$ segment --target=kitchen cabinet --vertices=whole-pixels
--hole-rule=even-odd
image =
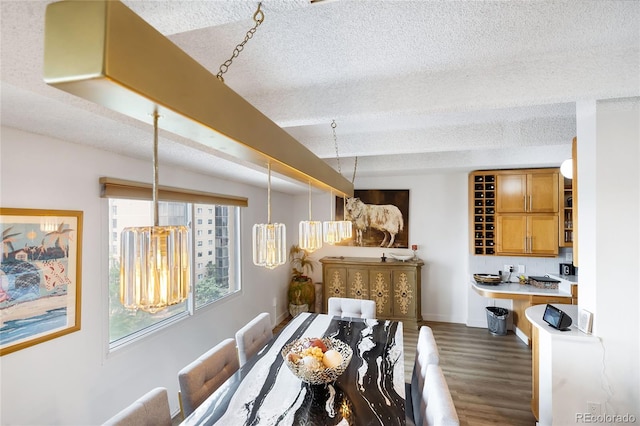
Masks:
[[[469,175],[470,203],[472,210],[470,217],[471,242],[472,252],[477,255],[495,255],[495,199],[496,177],[495,172],[475,172]]]
[[[469,213],[470,245],[472,254],[483,255],[557,256],[559,247],[570,247],[575,234],[564,226],[573,226],[570,185],[565,188],[565,180],[561,180],[558,168],[540,169],[490,170],[472,172],[469,176]],[[565,216],[572,219],[564,220]]]
[[[559,243],[560,247],[572,247],[574,234],[573,231],[573,205],[572,180],[564,177],[560,175],[560,202],[558,219],[559,217]]]
[[[558,169],[525,169],[504,171],[496,175],[496,213],[557,213],[559,204],[559,193],[558,189],[559,175]]]
[[[323,270],[323,312],[327,312],[328,297],[339,297],[374,300],[376,304],[376,318],[406,321],[416,326],[422,320],[421,311],[421,269],[424,264],[422,260],[399,261],[390,259],[383,263],[379,258],[353,257],[325,257],[320,260]]]
[[[519,214],[498,214],[496,223],[497,233],[497,254],[502,255],[522,255],[545,256],[556,256],[558,253],[558,216],[549,214],[537,214],[533,215]]]

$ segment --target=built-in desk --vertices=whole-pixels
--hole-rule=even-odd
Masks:
[[[578,318],[578,305],[553,304],[572,318],[572,324],[568,331],[561,331],[551,327],[542,319],[546,305],[533,306],[527,309],[525,315],[532,325],[532,390],[531,409],[540,426],[581,423],[578,416],[586,411],[585,402],[591,399],[584,399],[586,387],[595,388],[591,401],[602,401],[606,399],[606,395],[598,394],[599,386],[593,386],[594,383],[600,383],[600,374],[603,357],[603,350],[597,337],[584,333],[577,328]],[[571,379],[576,377],[582,377],[579,381]]]
[[[513,301],[513,324],[516,329],[516,334],[529,345],[531,345],[531,325],[525,314],[525,310],[531,306],[550,303],[571,304],[577,304],[577,283],[561,279],[558,289],[545,289],[526,284],[512,283],[503,283],[496,285],[485,285],[479,284],[474,281],[471,282],[473,289],[482,296],[497,299],[509,299]],[[553,275],[552,278],[558,278]]]

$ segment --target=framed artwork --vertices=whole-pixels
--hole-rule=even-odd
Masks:
[[[354,198],[347,198],[345,202],[342,197],[336,197],[336,220],[345,219],[353,222],[353,239],[340,243],[339,245],[370,247],[408,248],[409,234],[408,226],[409,220],[409,190],[354,190]]]
[[[79,211],[45,210],[0,208],[0,228],[2,232],[2,250],[0,254],[0,356],[73,332],[80,330],[81,308],[81,249],[83,213]]]

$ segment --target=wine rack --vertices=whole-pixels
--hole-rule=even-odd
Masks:
[[[473,230],[472,239],[472,252],[477,255],[495,255],[496,217],[496,176],[491,172],[473,172],[470,176],[470,186],[471,212],[470,216]]]
[[[560,215],[559,213],[560,224],[559,228],[560,232],[559,239],[560,243],[560,247],[573,247],[573,210],[572,187],[572,180],[561,177],[560,182],[561,186],[560,190],[561,198]]]

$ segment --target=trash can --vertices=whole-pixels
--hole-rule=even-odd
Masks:
[[[502,336],[507,334],[507,326],[506,321],[509,313],[508,309],[498,307],[490,306],[486,307],[486,311],[488,327],[489,332],[493,335],[498,335]]]

